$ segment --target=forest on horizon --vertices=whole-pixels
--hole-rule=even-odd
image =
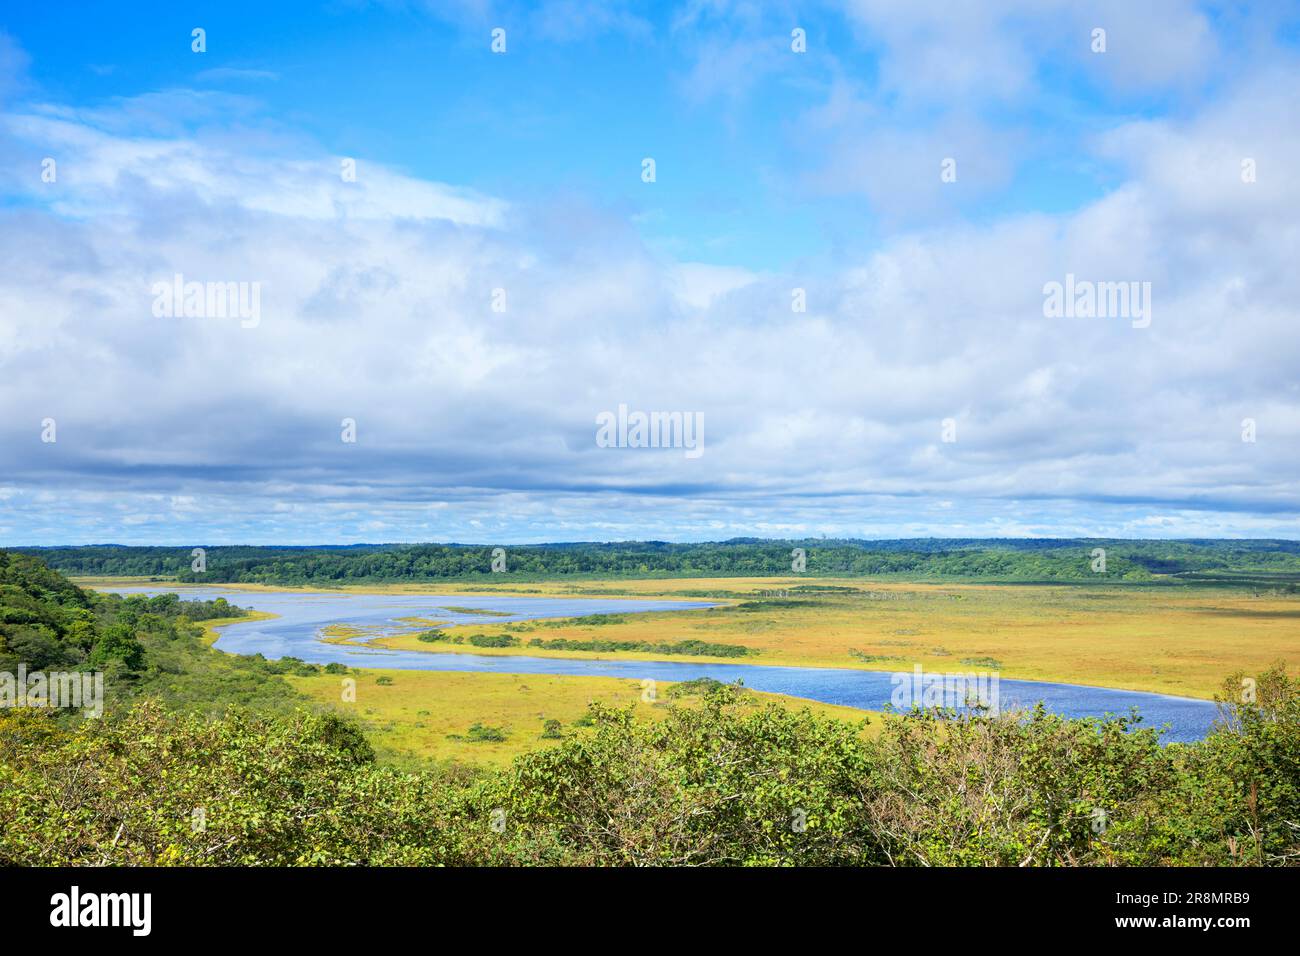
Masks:
[[[1177,582],[1294,590],[1300,585],[1300,542],[1280,539],[1197,539],[1181,540],[1071,539],[901,539],[893,540],[803,539],[773,540],[744,538],[718,542],[674,543],[656,541],[493,546],[485,544],[374,544],[310,546],[216,546],[203,548],[203,570],[195,570],[194,547],[99,545],[9,549],[41,558],[52,568],[69,575],[170,577],[182,582],[290,584],[412,581],[493,577],[493,553],[500,546],[505,576],[518,580],[557,577],[735,577],[805,574],[811,577],[860,576],[900,576],[918,580],[983,580],[1007,583],[1100,582],[1152,583]],[[802,572],[794,567],[802,551]]]

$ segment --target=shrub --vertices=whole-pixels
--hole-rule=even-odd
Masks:
[[[508,634],[492,635],[474,634],[467,639],[472,646],[491,648],[501,648],[517,646],[521,643],[518,638]]]
[[[519,758],[505,771],[400,771],[380,766],[358,725],[337,716],[298,712],[272,716],[234,709],[217,719],[172,714],[152,700],[99,720],[74,720],[43,711],[0,709],[0,865],[374,865],[378,864],[753,865],[1280,865],[1300,863],[1300,684],[1278,667],[1257,676],[1254,700],[1223,697],[1223,720],[1205,742],[1159,746],[1159,733],[1128,718],[1071,720],[1036,710],[996,716],[928,712],[888,720],[872,740],[857,725],[771,704],[757,706],[736,687],[696,685],[705,694],[696,706],[669,705],[660,721],[634,721],[633,710],[593,705],[580,724],[593,729]],[[462,739],[474,743],[506,740],[504,729],[475,723]],[[542,736],[563,735],[558,720],[548,719]],[[499,809],[509,823],[504,834],[491,825]],[[201,808],[206,828],[190,825]]]

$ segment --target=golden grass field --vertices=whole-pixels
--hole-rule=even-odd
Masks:
[[[661,719],[670,702],[669,683],[657,683],[654,702],[645,702],[640,681],[600,677],[382,670],[364,670],[347,675],[356,681],[355,702],[344,702],[341,674],[287,678],[295,688],[317,702],[360,719],[380,758],[388,762],[453,761],[461,764],[499,766],[528,751],[558,743],[541,737],[545,719],[560,720],[566,736],[585,732],[574,723],[587,714],[589,700],[617,706],[633,706],[637,719]],[[746,696],[756,706],[770,702],[858,723],[869,717],[864,711],[750,691]],[[508,736],[504,742],[473,742],[462,738],[475,723],[505,730]],[[684,696],[675,702],[691,706],[696,699]]]
[[[858,580],[735,578],[709,580],[621,581],[593,587],[548,588],[545,593],[692,597],[711,591],[732,595],[729,607],[710,610],[629,615],[624,624],[555,628],[525,625],[522,648],[496,649],[419,642],[413,635],[382,640],[383,645],[408,649],[586,657],[611,656],[585,652],[540,650],[526,645],[532,637],[669,642],[692,639],[749,647],[758,653],[730,662],[904,670],[918,664],[933,670],[971,669],[962,660],[992,658],[1003,677],[1057,681],[1209,698],[1231,671],[1256,672],[1281,659],[1292,667],[1300,666],[1300,598],[1251,595],[1248,591],[1224,589],[883,583]],[[506,625],[488,624],[460,627],[462,633],[503,634]],[[811,593],[794,590],[808,584],[849,589],[843,592]],[[782,607],[780,600],[808,602]],[[620,657],[653,657],[619,652]]]
[[[936,670],[962,669],[962,659],[993,658],[1002,677],[1057,681],[1212,698],[1229,672],[1256,672],[1279,660],[1300,667],[1300,597],[1252,596],[1247,590],[1129,586],[924,584],[792,577],[633,580],[573,582],[400,585],[355,588],[370,593],[525,594],[565,596],[715,598],[732,606],[710,610],[629,615],[625,623],[599,626],[532,627],[516,633],[524,646],[505,649],[422,643],[412,635],[379,640],[382,645],[412,650],[484,654],[649,659],[662,655],[539,650],[526,644],[532,637],[670,642],[689,639],[747,646],[758,653],[731,662],[900,670],[917,663]],[[736,606],[784,592],[789,600],[814,602],[797,606],[742,609]],[[448,629],[449,633],[499,634],[507,625],[493,623]],[[849,589],[826,595],[795,590],[807,585]],[[245,590],[300,590],[240,585]]]
[[[456,604],[473,607],[473,594],[564,596],[708,598],[725,604],[715,609],[629,615],[620,623],[596,625],[484,624],[445,628],[447,634],[514,634],[522,646],[502,649],[417,640],[414,633],[436,622],[412,619],[412,634],[375,640],[380,645],[417,651],[586,658],[665,659],[908,671],[915,663],[934,671],[997,669],[1002,677],[1057,681],[1210,698],[1232,672],[1255,673],[1280,660],[1293,670],[1300,666],[1300,598],[1221,588],[1128,586],[927,584],[840,579],[791,577],[425,584],[357,587],[360,592],[464,595]],[[392,671],[393,686],[375,685],[379,671],[364,671],[359,685],[367,691],[353,708],[373,729],[378,746],[389,755],[497,763],[543,742],[539,737],[543,715],[569,723],[582,714],[589,698],[617,703],[639,700],[640,684],[613,678]],[[684,657],[644,653],[543,650],[527,644],[533,638],[673,643],[690,639],[748,647],[755,653],[741,658]],[[506,743],[468,743],[447,739],[476,722],[509,729]],[[325,675],[292,680],[313,699],[334,704],[339,678]],[[363,642],[367,636],[336,627],[328,639]],[[862,711],[808,704],[818,711],[860,717]],[[636,706],[650,718],[662,711],[662,703]],[[239,586],[247,591],[302,589]],[[105,585],[105,579],[81,580],[86,586]]]

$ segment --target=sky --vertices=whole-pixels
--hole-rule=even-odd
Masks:
[[[140,3],[7,4],[0,13],[0,544],[301,544],[415,541],[717,540],[734,537],[1300,537],[1300,104],[1300,4],[1034,0],[618,3],[534,2]],[[695,426],[694,447],[643,447],[600,430],[619,411],[677,413]],[[1049,289],[1131,292],[1103,308],[1052,310]],[[231,314],[204,305],[233,289]]]

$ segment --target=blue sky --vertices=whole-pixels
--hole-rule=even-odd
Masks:
[[[1294,536],[1297,522],[1296,280],[1291,262],[1299,213],[1296,6],[998,0],[971,11],[943,3],[482,3],[32,4],[0,14],[0,248],[12,268],[1,280],[0,543],[701,539],[748,535],[969,535]],[[1042,311],[1043,287],[1070,274],[1102,282],[1151,282],[1154,321],[1140,329],[1121,317],[1052,321]],[[596,446],[594,418],[620,405],[703,416],[707,453]],[[201,282],[258,284],[259,323],[153,315],[152,285],[177,273]],[[339,441],[342,419],[358,421],[357,443]],[[492,29],[505,29],[506,53],[491,52]],[[341,160],[356,160],[357,181],[340,180]],[[206,30],[206,52],[191,51],[193,28]],[[792,29],[806,31],[807,52],[791,50]],[[506,290],[507,312],[491,310],[493,289]],[[792,290],[805,290],[807,311],[791,311]]]
[[[925,128],[949,109],[932,97],[900,106],[897,92],[881,89],[879,58],[886,49],[844,10],[826,4],[728,18],[722,6],[628,5],[615,24],[589,23],[564,4],[542,14],[523,5],[479,12],[474,5],[241,3],[113,5],[74,4],[76,29],[69,29],[69,7],[31,7],[7,27],[33,55],[29,77],[45,97],[64,103],[101,104],[183,86],[256,98],[248,118],[289,135],[306,135],[330,152],[381,161],[415,175],[509,197],[573,193],[614,210],[654,213],[640,222],[643,237],[677,255],[752,268],[779,268],[802,258],[827,256],[842,242],[859,251],[896,223],[882,223],[866,196],[816,183],[818,148],[794,135],[800,114],[831,95],[836,83],[856,83],[879,115],[854,125],[855,134]],[[1032,64],[1035,87],[1015,99],[972,103],[964,113],[1025,134],[1024,149],[992,185],[974,184],[956,205],[973,218],[1032,209],[1066,211],[1101,195],[1115,179],[1109,166],[1079,162],[1071,152],[1084,134],[1124,119],[1176,110],[1217,79],[1211,75],[1174,89],[1115,85],[1086,58],[1089,34],[1057,38],[1060,60]],[[640,186],[638,159],[653,153],[663,172],[651,203]],[[802,26],[813,55],[793,56],[787,23]],[[190,51],[189,31],[201,23],[211,42],[202,58]],[[490,53],[490,30],[507,28],[507,56]]]

